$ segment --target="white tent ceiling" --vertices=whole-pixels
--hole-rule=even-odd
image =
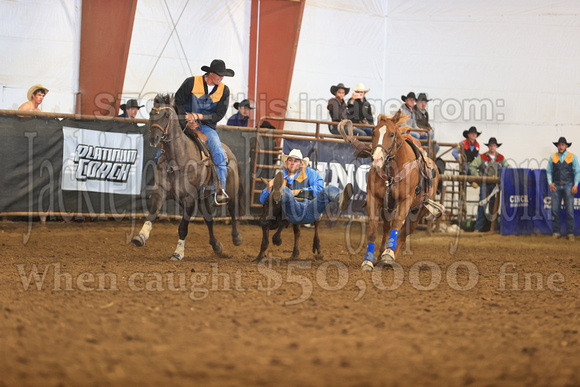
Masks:
[[[505,145],[499,150],[522,167],[532,167],[555,150],[551,142],[563,135],[580,147],[579,71],[580,47],[580,1],[517,0],[491,1],[440,0],[436,2],[412,0],[307,0],[305,8],[289,100],[288,116],[309,119],[329,119],[325,108],[330,85],[342,82],[351,87],[360,82],[365,83],[376,113],[392,113],[401,103],[400,96],[410,91],[425,92],[432,98],[429,108],[438,140],[453,142],[461,139],[461,132],[474,124],[482,133],[483,143],[492,135]],[[200,67],[219,57],[236,71],[236,76],[226,81],[232,92],[232,103],[246,96],[248,89],[248,57],[250,33],[250,0],[228,0],[216,2],[197,0],[138,0],[137,9],[124,86],[123,98],[138,98],[145,102],[158,92],[174,92],[185,77],[200,73]],[[73,111],[78,82],[81,0],[14,1],[0,0],[0,46],[5,54],[0,64],[0,109],[15,109],[23,102],[31,84],[41,83],[50,89],[42,110],[69,113]]]

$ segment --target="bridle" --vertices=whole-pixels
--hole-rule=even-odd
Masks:
[[[372,147],[371,150],[371,155],[373,155],[375,150],[379,148],[383,151],[385,159],[384,163],[382,168],[384,169],[389,163],[391,161],[394,159],[397,153],[402,146],[404,144],[405,140],[401,141],[401,143],[397,143],[396,138],[396,136],[391,145],[388,149],[384,146],[382,144],[378,144]]]
[[[149,128],[158,128],[162,131],[163,135],[160,140],[161,142],[166,143],[170,142],[171,141],[177,137],[169,138],[168,135],[169,137],[168,131],[173,121],[173,116],[174,115],[170,114],[169,119],[165,128],[161,127],[159,124],[155,123],[151,124]],[[170,107],[165,107],[155,108],[154,106],[151,111],[155,111],[156,114],[159,114],[161,110],[169,109],[174,110]]]

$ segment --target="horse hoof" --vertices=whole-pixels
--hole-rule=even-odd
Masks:
[[[280,246],[282,243],[282,241],[280,237],[273,237],[272,239],[272,243],[277,246]]]
[[[374,267],[373,263],[371,261],[365,260],[364,260],[361,266],[361,270],[364,271],[373,271]]]
[[[146,241],[143,235],[142,234],[140,234],[136,236],[132,239],[133,246],[140,247],[144,246]]]
[[[212,247],[215,253],[219,256],[221,256],[223,251],[223,247],[221,243],[220,242],[216,242],[216,243],[212,245]]]
[[[391,265],[395,260],[395,255],[393,250],[389,248],[388,248],[382,253],[381,257],[381,261],[386,264]]]
[[[253,260],[252,261],[253,263],[257,263],[258,264],[262,262],[263,258],[262,256],[259,256]]]
[[[240,246],[242,244],[243,240],[243,238],[239,235],[232,238],[234,246]]]
[[[177,253],[174,253],[169,259],[169,260],[174,261],[181,261],[184,257],[184,256]]]

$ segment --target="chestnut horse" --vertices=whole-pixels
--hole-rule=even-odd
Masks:
[[[410,136],[401,134],[410,127],[399,127],[406,122],[408,117],[399,110],[392,118],[379,114],[377,126],[373,129],[372,140],[372,148],[367,149],[372,158],[372,166],[369,172],[367,183],[367,207],[369,227],[367,233],[367,251],[362,266],[362,270],[374,270],[374,245],[378,229],[379,217],[383,219],[383,236],[380,248],[381,253],[381,264],[392,264],[397,254],[406,241],[406,237],[414,231],[418,223],[430,212],[435,217],[441,216],[444,208],[434,201],[439,180],[438,170],[434,162],[426,156],[422,148],[412,141]],[[344,126],[350,123],[342,121],[339,130],[344,135]]]
[[[173,106],[173,95],[156,95],[148,124],[149,146],[154,147],[160,144],[164,154],[159,160],[155,170],[155,185],[152,192],[149,213],[147,220],[138,234],[132,241],[135,246],[142,247],[148,238],[154,221],[165,199],[174,199],[183,209],[184,213],[178,229],[179,239],[176,250],[170,258],[172,260],[183,260],[185,253],[184,245],[190,219],[197,207],[201,210],[209,233],[209,242],[217,256],[222,256],[223,246],[215,237],[213,231],[213,217],[211,211],[209,196],[212,182],[217,182],[213,161],[203,155],[198,145],[184,134],[179,123],[178,117]],[[233,243],[237,246],[243,242],[237,230],[237,216],[245,213],[244,192],[240,179],[239,165],[234,155],[227,145],[222,143],[228,162],[226,192],[231,199],[227,205],[228,212],[231,217]],[[206,137],[203,134],[197,136]]]

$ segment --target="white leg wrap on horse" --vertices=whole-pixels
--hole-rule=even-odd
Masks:
[[[149,238],[150,232],[152,228],[152,224],[150,221],[146,221],[143,226],[139,234],[142,235],[143,239],[146,240]]]
[[[185,241],[180,239],[181,240],[178,240],[177,246],[175,251],[171,258],[173,260],[182,260],[184,257],[184,247]]]
[[[393,250],[389,248],[388,248],[382,253],[381,258],[381,260],[386,263],[390,263],[394,262],[395,258],[395,255]]]
[[[364,271],[372,271],[374,270],[374,266],[373,263],[367,260],[364,260],[361,266],[361,269]]]

